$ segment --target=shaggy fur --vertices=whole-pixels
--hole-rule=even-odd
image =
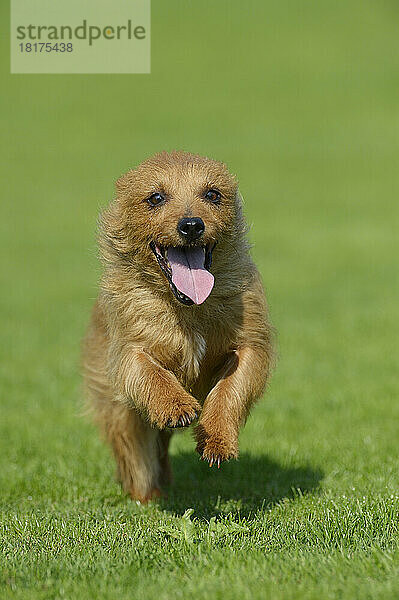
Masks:
[[[99,296],[94,308],[84,347],[84,371],[87,393],[98,421],[114,453],[122,486],[133,498],[144,502],[159,495],[162,487],[170,482],[171,474],[168,457],[168,446],[174,427],[189,425],[198,418],[194,433],[199,453],[211,466],[238,456],[238,435],[253,403],[263,393],[272,362],[271,333],[264,294],[257,270],[250,257],[237,182],[223,163],[184,152],[163,152],[147,160],[118,179],[116,198],[101,216],[99,242],[104,269]],[[215,279],[214,288],[203,304],[187,306],[177,300],[150,247],[151,241],[171,248],[184,245],[176,226],[181,217],[201,217],[206,229],[197,244],[215,246],[210,269]],[[204,195],[208,189],[216,189],[221,193],[220,203],[208,202]],[[160,206],[151,206],[147,199],[155,192],[161,192],[166,201]]]

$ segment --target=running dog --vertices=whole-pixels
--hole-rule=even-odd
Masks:
[[[99,293],[85,340],[83,357],[85,385],[96,419],[113,449],[122,486],[132,498],[144,502],[158,496],[171,479],[168,448],[174,428],[187,427],[195,423],[196,450],[210,466],[238,457],[238,436],[253,404],[263,393],[272,365],[272,328],[268,320],[266,300],[258,272],[250,256],[238,184],[223,163],[186,152],[174,151],[156,154],[120,178],[116,185],[116,197],[100,217],[99,244],[104,270]]]

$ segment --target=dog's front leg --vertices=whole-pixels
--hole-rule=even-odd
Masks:
[[[231,355],[227,362],[219,380],[209,393],[205,401],[199,423],[196,430],[197,448],[203,459],[208,461],[211,466],[238,456],[238,438],[240,426],[244,423],[252,404],[262,393],[264,389],[269,368],[269,357],[262,347],[256,348],[246,346],[237,350]]]
[[[132,349],[119,360],[114,380],[116,380],[122,398],[137,409],[151,425],[160,429],[167,427],[184,427],[190,425],[192,421],[196,419],[201,409],[200,405],[182,386],[172,372],[164,368],[144,350]]]

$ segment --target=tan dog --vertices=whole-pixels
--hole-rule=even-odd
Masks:
[[[117,197],[102,215],[99,241],[104,270],[99,297],[96,303],[85,342],[84,365],[86,387],[98,421],[113,449],[123,487],[133,498],[144,502],[160,494],[160,488],[171,480],[167,448],[174,428],[188,426],[199,417],[195,432],[198,452],[211,466],[238,456],[238,435],[253,403],[263,392],[272,365],[271,327],[268,323],[265,297],[257,270],[250,257],[240,198],[236,181],[223,163],[184,152],[164,152],[156,155],[121,177],[117,183]]]

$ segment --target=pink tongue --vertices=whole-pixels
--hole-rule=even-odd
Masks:
[[[172,270],[172,281],[178,290],[187,296],[196,304],[200,304],[204,302],[211,292],[214,284],[214,276],[204,267],[205,257],[205,250],[202,248],[184,248],[169,247],[167,257]]]

